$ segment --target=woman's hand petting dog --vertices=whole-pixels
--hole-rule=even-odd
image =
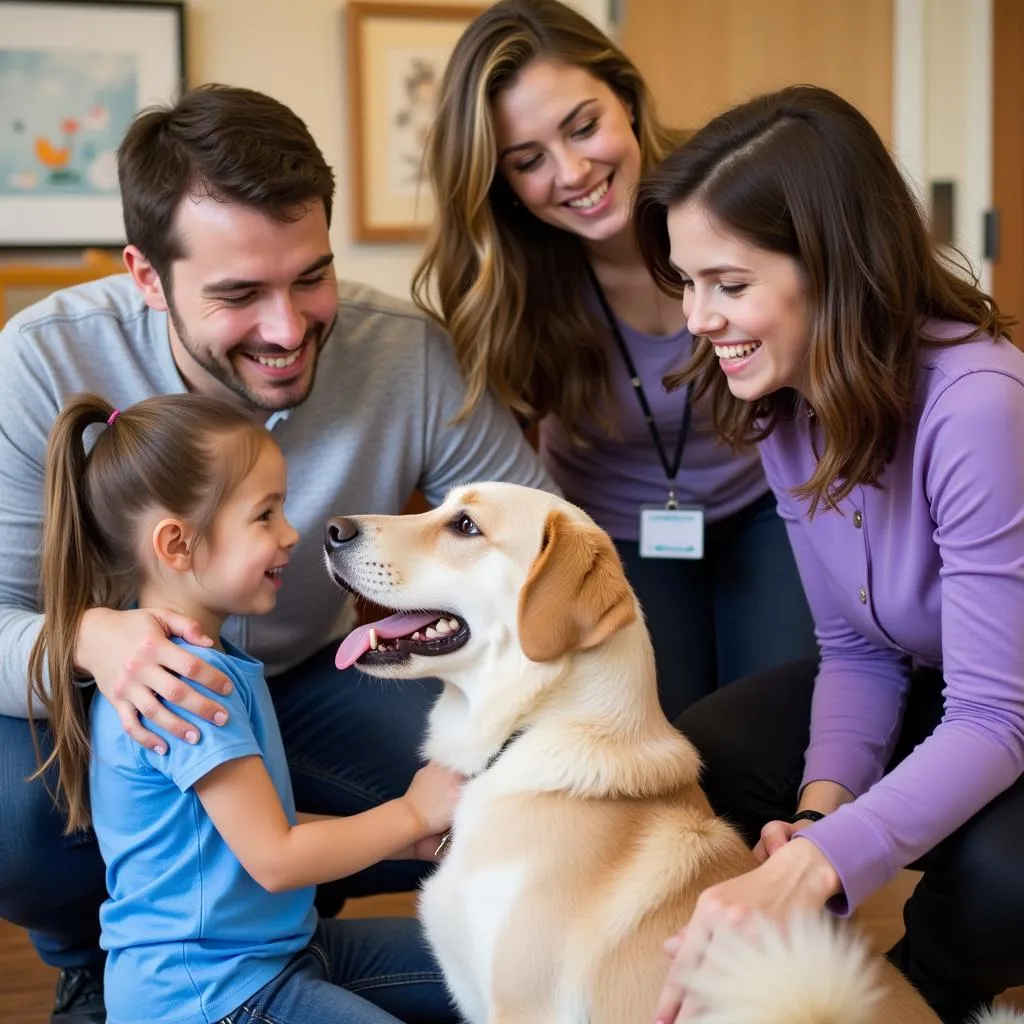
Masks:
[[[759,863],[764,863],[767,859],[785,846],[796,833],[812,824],[809,820],[803,819],[795,823],[777,820],[768,822],[762,829],[759,840],[753,848],[753,854]]]
[[[800,827],[773,821],[764,830],[754,854],[763,862],[752,871],[706,889],[698,899],[693,915],[687,925],[665,942],[665,950],[673,959],[655,1013],[656,1024],[675,1024],[694,1019],[702,1010],[697,1000],[687,994],[686,981],[699,967],[709,944],[719,929],[742,930],[749,922],[766,917],[783,925],[796,910],[819,910],[840,888],[838,876],[822,852],[812,842],[792,843],[788,840]]]

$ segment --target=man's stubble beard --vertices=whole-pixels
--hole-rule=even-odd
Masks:
[[[311,394],[318,368],[319,356],[337,319],[337,314],[328,326],[320,322],[307,332],[304,341],[314,340],[313,364],[310,370],[308,387],[300,397],[283,402],[270,402],[250,388],[245,379],[231,368],[216,361],[208,352],[193,345],[189,334],[169,294],[166,298],[169,317],[179,342],[197,364],[213,378],[240,397],[254,409],[270,413],[295,408],[304,403]]]

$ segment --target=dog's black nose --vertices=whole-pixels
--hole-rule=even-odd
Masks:
[[[346,517],[332,517],[327,523],[325,535],[325,549],[329,553],[337,550],[357,536],[359,532],[357,524],[353,520]]]

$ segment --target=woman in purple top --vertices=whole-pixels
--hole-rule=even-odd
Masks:
[[[413,286],[418,302],[449,331],[468,383],[468,406],[489,388],[538,428],[541,458],[568,498],[585,508],[613,537],[643,606],[654,643],[663,708],[672,717],[720,684],[814,652],[813,627],[782,521],[754,449],[735,454],[714,435],[709,404],[666,392],[661,379],[693,350],[680,304],[654,281],[640,258],[630,224],[630,199],[640,175],[668,154],[683,138],[659,124],[637,68],[588,20],[556,0],[502,0],[477,17],[457,43],[446,72],[427,158],[435,194],[441,198],[435,232]],[[648,529],[641,556],[641,515],[646,505]],[[671,494],[678,503],[700,509],[666,510]]]
[[[826,89],[795,87],[750,101],[714,119],[645,179],[638,190],[635,219],[644,259],[661,285],[681,292],[690,330],[701,339],[692,360],[670,383],[693,381],[696,396],[712,400],[718,433],[729,442],[756,441],[786,524],[816,625],[822,663],[780,669],[728,688],[695,705],[678,722],[704,755],[712,804],[744,827],[762,864],[747,875],[705,891],[691,922],[673,942],[676,958],[658,1017],[666,1021],[690,1017],[676,980],[724,915],[757,911],[781,917],[798,906],[823,906],[847,913],[907,864],[925,873],[905,909],[906,936],[889,954],[950,1024],[1024,979],[1024,453],[1024,355],[1009,342],[1008,319],[929,239],[916,202],[876,132],[853,107]]]

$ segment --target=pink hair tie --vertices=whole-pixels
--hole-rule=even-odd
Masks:
[[[112,412],[106,420],[106,424],[108,427],[112,426],[114,422],[120,414],[120,409],[114,408]]]

